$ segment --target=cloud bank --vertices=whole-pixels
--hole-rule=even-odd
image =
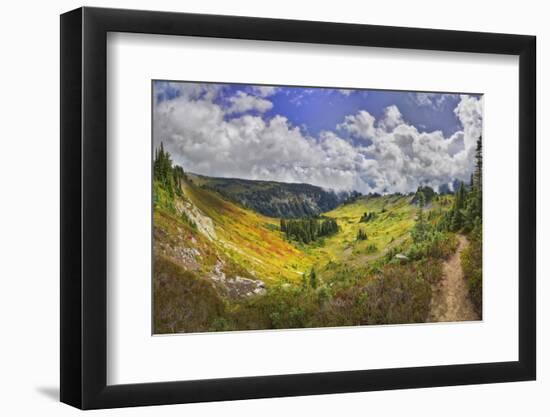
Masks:
[[[249,179],[307,183],[337,190],[356,190],[363,193],[412,192],[420,185],[429,185],[437,189],[441,184],[450,183],[456,179],[468,181],[473,168],[476,141],[482,131],[482,116],[483,98],[462,95],[454,112],[463,128],[446,138],[441,131],[421,132],[413,125],[406,122],[397,105],[384,107],[383,116],[377,119],[365,109],[348,115],[332,130],[325,130],[314,136],[293,125],[285,115],[278,114],[267,118],[263,113],[272,109],[277,113],[277,109],[269,99],[278,90],[266,87],[236,92],[223,103],[217,100],[219,91],[215,85],[175,84],[181,91],[174,97],[155,101],[154,110],[153,139],[156,147],[162,141],[177,163],[188,171],[210,176],[233,177]],[[166,85],[158,84],[155,96],[162,98]]]

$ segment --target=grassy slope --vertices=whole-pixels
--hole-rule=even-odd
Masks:
[[[343,260],[353,265],[359,265],[382,255],[387,248],[398,244],[409,238],[409,232],[414,222],[416,208],[410,204],[410,197],[404,196],[385,196],[381,197],[363,197],[352,203],[345,204],[324,215],[337,219],[340,230],[338,234],[326,240],[323,248],[319,249],[319,254],[326,258],[334,261]],[[365,223],[358,222],[365,212],[375,212],[377,217],[369,222]],[[357,241],[356,237],[360,228],[367,233],[368,239],[363,241]],[[376,246],[375,251],[371,245]],[[384,207],[386,212],[381,212]]]
[[[325,239],[321,244],[311,246],[305,250],[315,256],[317,265],[322,266],[329,262],[339,262],[343,261],[352,266],[361,266],[382,256],[391,248],[405,247],[410,241],[410,231],[415,221],[417,207],[411,204],[411,196],[388,195],[377,197],[362,197],[351,203],[344,204],[331,211],[323,214],[337,220],[340,231],[335,235]],[[449,205],[450,197],[441,197],[440,201],[432,203],[430,209],[435,212]],[[366,212],[376,212],[376,218],[366,223],[360,223],[360,218]],[[357,234],[360,229],[366,232],[368,240],[357,241]]]
[[[286,241],[278,230],[280,220],[264,216],[228,201],[215,192],[199,187],[195,181],[191,184],[185,184],[183,189],[186,199],[194,204],[202,213],[213,221],[216,237],[215,242],[209,242],[206,238],[172,215],[172,225],[168,220],[170,214],[162,210],[155,209],[155,224],[158,230],[165,230],[163,239],[177,240],[182,230],[197,241],[193,246],[201,246],[201,251],[208,255],[202,261],[200,266],[203,273],[214,265],[217,257],[227,257],[228,263],[238,265],[242,276],[253,276],[268,283],[281,280],[292,282],[298,280],[303,272],[309,271],[311,267],[322,268],[331,262],[344,263],[352,267],[361,267],[382,256],[391,248],[399,248],[405,246],[410,240],[410,230],[413,225],[416,214],[416,207],[410,204],[411,196],[399,196],[363,197],[351,203],[344,204],[323,215],[336,219],[340,228],[339,233],[306,246]],[[366,212],[376,212],[376,218],[366,223],[359,223],[360,218]],[[357,232],[361,229],[367,233],[368,239],[363,241],[356,240]],[[435,211],[444,206],[439,202],[433,202],[431,209]],[[183,245],[181,238],[174,245]]]
[[[297,280],[300,276],[300,272],[310,268],[314,259],[283,239],[281,233],[277,230],[279,221],[245,209],[225,200],[217,193],[192,185],[185,185],[184,190],[185,195],[207,216],[212,219],[216,229],[218,247],[222,251],[237,264],[252,272],[255,277],[268,283],[274,280]]]
[[[340,230],[337,234],[307,246],[285,241],[278,229],[279,219],[269,218],[228,201],[215,192],[192,184],[185,184],[183,201],[190,202],[214,225],[216,237],[211,240],[172,208],[159,205],[154,211],[155,253],[155,307],[161,307],[155,314],[156,332],[163,333],[217,330],[330,326],[391,322],[416,322],[424,320],[430,297],[429,284],[417,279],[419,267],[423,276],[439,276],[438,265],[422,263],[408,266],[384,266],[383,256],[389,248],[403,249],[410,241],[410,230],[414,223],[417,208],[410,204],[410,196],[363,197],[324,214],[337,220]],[[268,288],[267,296],[260,296],[231,303],[217,292],[210,278],[220,263],[227,278],[239,276],[263,280]],[[309,271],[313,266],[318,273],[320,287],[316,290],[301,288],[302,273]],[[435,212],[449,205],[450,197],[444,197],[442,201],[432,202],[430,209]],[[378,216],[366,224],[359,221],[364,212],[375,212]],[[363,229],[369,237],[364,241],[356,241],[358,229]],[[419,305],[402,307],[403,294],[408,294],[407,299]],[[395,311],[395,317],[385,317],[389,310]],[[383,290],[390,282],[395,291]],[[280,285],[285,282],[292,283],[288,288]],[[378,272],[373,274],[373,265]]]
[[[212,279],[221,272],[228,279],[242,277],[262,280],[268,288],[279,283],[296,281],[302,277],[297,271],[308,270],[313,263],[313,257],[304,253],[285,240],[277,229],[278,221],[242,208],[221,198],[218,194],[191,184],[185,184],[183,188],[184,196],[171,201],[163,190],[156,187],[157,203],[154,210],[154,253],[155,257],[154,298],[155,333],[194,332],[224,329],[223,325],[231,310],[231,303]],[[214,239],[201,232],[198,226],[175,207],[190,203],[207,220],[212,222],[215,235]],[[252,316],[241,326],[266,326],[265,322],[257,323]]]
[[[206,177],[193,174],[187,176],[196,184],[216,191],[222,195],[224,199],[235,202],[245,207],[269,217],[300,218],[319,214],[324,211],[332,210],[339,204],[339,197],[334,193],[310,184],[289,183],[240,179],[234,178],[222,178]]]

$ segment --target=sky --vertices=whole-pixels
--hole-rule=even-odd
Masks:
[[[429,185],[436,190],[443,184],[451,185],[454,180],[468,181],[473,170],[476,142],[482,131],[483,95],[377,90],[298,87],[153,81],[153,139],[155,148],[162,143],[172,156],[173,161],[186,171],[209,176],[312,184],[337,191],[350,191],[386,193],[415,191],[419,185]]]

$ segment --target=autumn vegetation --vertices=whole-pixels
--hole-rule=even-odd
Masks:
[[[457,234],[464,234],[470,243],[460,256],[471,299],[480,317],[482,310],[482,155],[480,138],[478,142],[475,170],[468,184],[460,183],[454,193],[439,193],[424,185],[411,194],[361,195],[356,194],[334,195],[309,185],[286,186],[271,182],[210,178],[189,173],[174,163],[162,144],[155,152],[153,164],[153,262],[154,333],[164,333],[350,326],[359,325],[421,323],[427,321],[434,289],[441,280],[443,263],[457,248]]]

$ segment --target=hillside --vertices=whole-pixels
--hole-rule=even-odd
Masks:
[[[172,201],[156,183],[157,203],[154,211],[155,301],[155,333],[162,333],[218,330],[336,325],[349,325],[383,320],[374,316],[382,314],[387,321],[386,313],[377,313],[369,320],[362,309],[354,314],[342,311],[349,307],[348,302],[364,294],[366,287],[379,292],[378,282],[372,274],[410,243],[410,228],[414,225],[416,208],[407,196],[362,197],[324,213],[323,217],[336,219],[339,232],[306,245],[287,240],[279,228],[279,219],[268,217],[234,203],[212,189],[201,187],[193,179],[182,182]],[[395,322],[424,321],[429,311],[430,282],[419,282],[397,263],[387,273],[400,293],[419,293],[421,297],[394,317]],[[433,264],[422,264],[423,274],[435,282],[439,269]],[[334,311],[322,313],[314,307],[320,303]],[[362,223],[365,213],[376,213],[373,219]],[[366,240],[357,240],[359,230],[365,231]],[[439,203],[441,208],[449,201],[449,197]],[[385,308],[366,304],[363,308]],[[316,282],[311,279],[312,271],[316,271]]]
[[[228,178],[216,178],[192,174],[188,174],[189,178],[197,185],[214,190],[225,197],[266,216],[272,217],[299,218],[318,215],[331,210],[350,197],[351,193],[337,193],[309,184],[287,183],[271,181],[262,181]]]
[[[283,239],[277,228],[278,221],[238,206],[210,190],[199,187],[191,182],[185,181],[181,186],[181,195],[174,196],[172,205],[166,202],[171,200],[157,184],[156,192],[167,199],[159,198],[154,210],[155,305],[156,318],[155,323],[156,331],[163,333],[169,331],[196,331],[204,328],[205,323],[213,324],[208,317],[214,306],[226,306],[227,301],[264,293],[266,288],[276,282],[291,282],[300,280],[301,272],[311,267],[314,259]],[[175,316],[188,318],[185,323],[176,324],[181,320],[173,317],[174,305],[179,305],[180,312]],[[197,314],[202,318],[197,322],[191,318]]]
[[[421,188],[415,195],[373,195],[356,197],[315,215],[298,218],[291,216],[270,217],[237,201],[233,196],[245,195],[249,198],[260,193],[271,198],[278,192],[309,204],[308,190],[318,190],[301,185],[292,192],[293,185],[276,183],[218,179],[207,179],[186,173],[179,167],[172,167],[169,157],[161,150],[155,165],[154,198],[154,333],[202,332],[206,331],[316,327],[400,323],[422,323],[430,320],[444,298],[435,295],[443,288],[462,288],[460,297],[471,296],[476,314],[481,315],[481,246],[479,220],[469,221],[469,213],[476,209],[477,195],[461,186],[456,195],[440,195]],[[464,239],[455,233],[466,231],[470,224],[475,225],[468,237],[470,244],[464,249]],[[224,184],[225,192],[211,185],[217,181]]]
[[[179,248],[187,246],[190,251],[200,251],[201,268],[215,267],[215,262],[239,265],[244,270],[243,274],[257,276],[263,280],[284,279],[295,279],[299,271],[312,263],[306,255],[284,240],[277,230],[278,221],[248,210],[222,198],[219,194],[187,182],[182,185],[182,195],[176,198],[174,208],[158,206],[155,210],[155,231],[162,233],[155,242],[162,246],[172,241]],[[209,261],[208,253],[212,253],[212,260]],[[228,273],[223,266],[220,271]],[[183,266],[187,266],[182,257]]]

